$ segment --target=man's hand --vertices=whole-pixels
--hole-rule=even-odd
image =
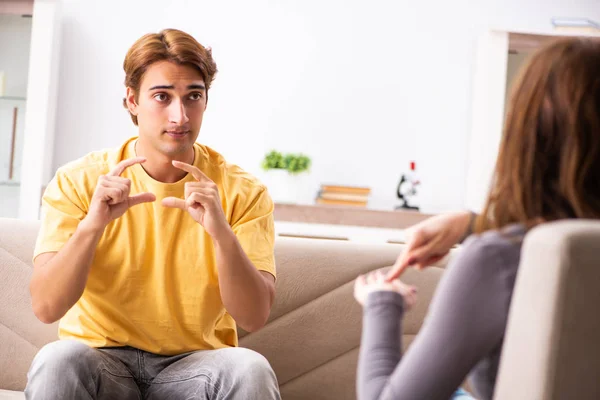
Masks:
[[[387,283],[385,274],[380,270],[376,270],[364,275],[359,276],[355,281],[354,290],[354,296],[358,303],[364,306],[364,304],[369,294],[375,291],[391,291],[399,293],[403,297],[405,309],[408,310],[415,304],[417,291],[415,287],[407,285],[399,280],[394,280]]]
[[[189,213],[195,221],[202,225],[206,231],[213,239],[230,229],[229,223],[225,217],[222,206],[217,185],[201,171],[196,167],[189,164],[174,160],[172,165],[193,175],[197,182],[187,182],[185,185],[185,199],[173,197],[167,197],[162,200],[162,205],[166,207],[179,208]]]
[[[147,160],[142,157],[136,157],[121,161],[114,169],[107,174],[99,177],[90,205],[87,215],[81,222],[82,226],[99,231],[103,231],[108,224],[113,220],[123,215],[129,208],[141,203],[148,202],[152,202],[156,200],[155,194],[147,192],[130,196],[131,180],[120,176],[126,168],[138,163],[142,163]]]
[[[406,235],[408,239],[406,249],[398,258],[396,262],[387,275],[387,280],[390,281],[400,276],[407,267],[414,266],[418,269],[424,268],[431,265],[446,256],[451,248],[461,240],[467,232],[471,219],[472,214],[469,211],[461,212],[442,214],[427,219],[406,230]]]

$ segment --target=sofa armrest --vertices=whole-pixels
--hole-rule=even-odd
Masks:
[[[496,399],[600,399],[600,347],[597,342],[600,335],[600,315],[597,310],[600,299],[600,221],[571,220],[545,224],[534,229],[526,235],[522,251],[520,267],[512,300],[495,395]]]

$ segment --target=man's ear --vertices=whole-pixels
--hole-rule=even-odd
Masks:
[[[137,116],[137,108],[138,106],[136,100],[136,94],[134,90],[130,87],[127,87],[127,89],[125,101],[127,107],[132,115]]]

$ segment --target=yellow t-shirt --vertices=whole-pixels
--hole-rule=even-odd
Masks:
[[[76,339],[93,347],[130,346],[157,354],[171,355],[195,350],[214,349],[237,345],[236,323],[225,309],[220,296],[215,251],[210,235],[184,210],[163,207],[160,200],[169,196],[184,197],[184,183],[195,179],[189,174],[175,184],[161,183],[151,178],[140,165],[136,164],[126,169],[121,176],[131,179],[131,195],[148,191],[156,195],[156,202],[136,205],[108,225],[97,247],[86,286],[82,296],[59,322],[60,339]],[[196,143],[194,164],[217,184],[225,215],[244,250],[257,269],[269,272],[275,276],[273,203],[265,187],[255,178],[238,167],[227,163],[221,155],[208,147]],[[73,234],[78,224],[86,215],[99,176],[108,173],[119,161],[135,156],[135,137],[128,140],[118,150],[93,152],[60,168],[44,193],[42,223],[33,258],[42,253],[59,251]]]

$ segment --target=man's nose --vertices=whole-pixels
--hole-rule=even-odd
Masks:
[[[184,102],[180,99],[174,99],[171,103],[169,109],[169,122],[180,126],[188,122],[189,120],[185,106]]]

